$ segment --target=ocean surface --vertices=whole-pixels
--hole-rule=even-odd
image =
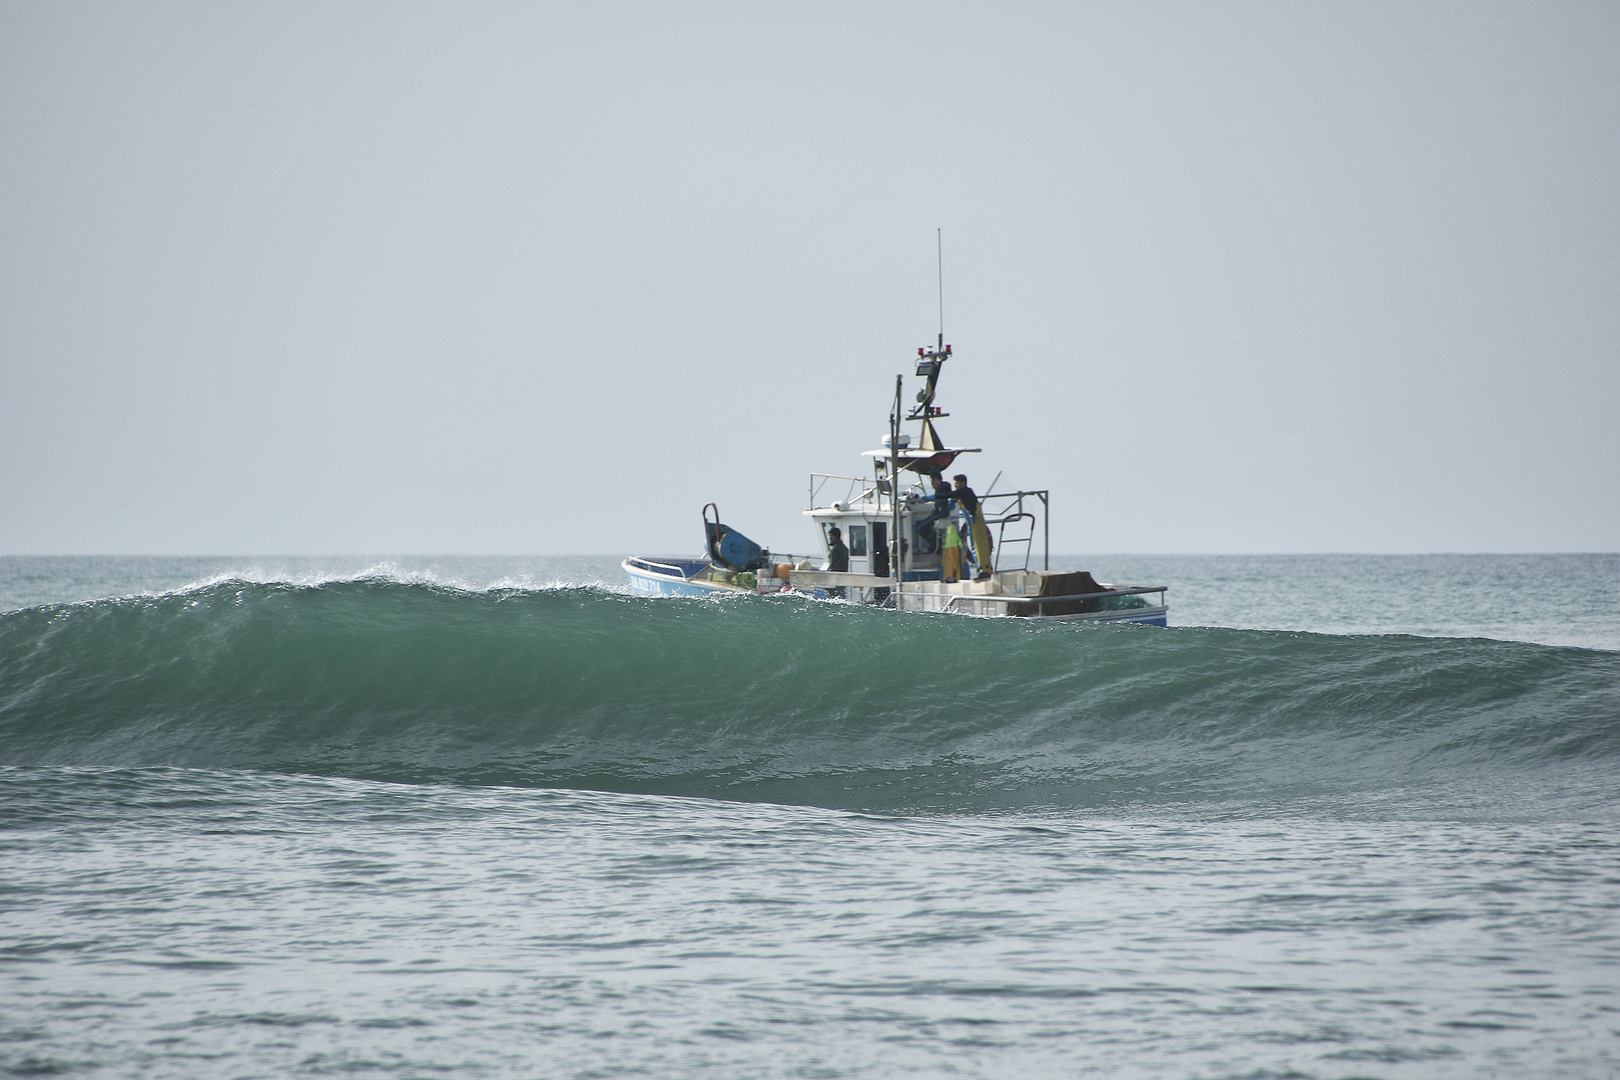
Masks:
[[[651,599],[625,593],[615,558],[0,558],[0,1074],[117,1077],[1012,1077],[1271,1078],[1620,1077],[1620,555],[1099,557],[1054,561],[1106,581],[1168,585],[1172,627],[1097,627],[896,613],[797,598]]]

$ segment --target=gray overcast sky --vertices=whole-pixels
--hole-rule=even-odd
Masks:
[[[1536,551],[1620,550],[1620,4],[1598,4],[401,4],[0,4],[0,553],[684,552],[700,547],[699,506],[716,498],[730,523],[780,551],[811,546],[802,510],[809,471],[856,472],[884,429],[893,378],[936,332],[935,227],[944,228],[947,438],[984,448],[969,475],[1054,491],[1054,549],[1067,552]]]

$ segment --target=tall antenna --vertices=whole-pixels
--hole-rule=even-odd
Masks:
[[[943,349],[943,275],[942,252],[942,228],[936,228],[936,235],[939,299],[939,333],[938,346]]]

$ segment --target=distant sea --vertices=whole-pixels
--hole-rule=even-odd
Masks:
[[[0,558],[0,1073],[91,1077],[670,1077],[1611,1078],[1620,1066],[1620,554],[1535,556],[1096,556],[1053,561],[1109,582],[1169,585],[1171,627],[1081,626],[896,613],[804,598],[650,599],[627,594],[615,558]]]

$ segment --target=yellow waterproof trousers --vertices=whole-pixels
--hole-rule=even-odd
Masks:
[[[959,580],[963,574],[961,538],[954,523],[947,523],[942,552],[942,577],[946,582]]]
[[[973,555],[980,576],[991,574],[993,565],[992,544],[987,526],[984,521],[982,513],[976,513],[972,516],[971,533]]]

